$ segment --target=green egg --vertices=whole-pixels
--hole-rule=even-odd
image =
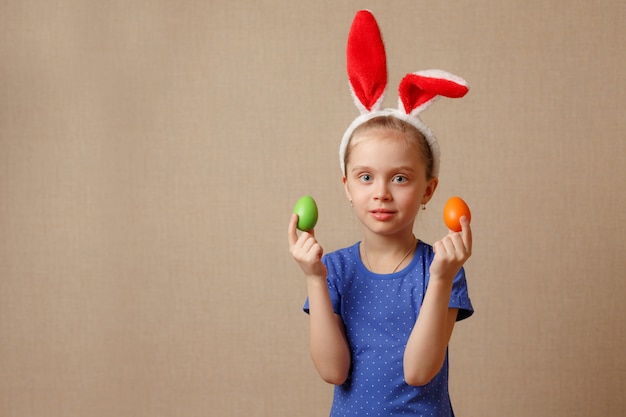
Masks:
[[[298,215],[298,221],[297,228],[302,231],[309,231],[314,228],[317,222],[318,218],[318,209],[315,201],[312,197],[308,196],[304,196],[298,200],[294,207],[293,212]]]

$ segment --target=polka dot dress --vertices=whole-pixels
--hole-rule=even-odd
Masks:
[[[391,274],[375,274],[366,269],[359,256],[359,243],[324,256],[323,260],[329,271],[328,285],[334,311],[343,318],[352,357],[352,363],[348,380],[342,385],[336,387],[330,417],[361,416],[453,416],[448,391],[448,359],[446,355],[443,367],[433,380],[423,387],[412,387],[405,383],[403,372],[403,356],[406,343],[419,313],[428,282],[428,270],[434,254],[431,246],[420,241],[412,261],[404,270]],[[469,298],[463,268],[455,278],[449,307],[459,308],[459,320],[468,317],[474,312]],[[308,312],[308,299],[303,309]]]

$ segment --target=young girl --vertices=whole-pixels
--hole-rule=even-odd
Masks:
[[[409,98],[401,96],[404,110],[378,109],[382,94],[363,94],[351,73],[350,82],[355,97],[365,110],[349,127],[342,141],[340,156],[346,195],[363,227],[363,239],[352,246],[325,255],[313,232],[296,233],[297,215],[292,215],[288,230],[289,250],[306,276],[308,297],[304,309],[310,316],[310,348],[313,361],[321,377],[335,386],[331,416],[394,416],[398,415],[453,416],[448,391],[448,344],[456,321],[469,317],[473,311],[468,295],[463,265],[471,254],[472,238],[468,219],[461,218],[462,231],[449,233],[431,247],[412,234],[416,216],[432,198],[438,183],[439,152],[434,137],[417,116],[417,112],[406,111]],[[372,37],[356,36],[359,32],[379,33],[371,12],[363,11],[358,13],[352,28],[348,48],[348,67],[355,63],[350,51],[353,39],[367,39],[366,45],[358,44],[360,57],[372,62],[371,54],[363,54],[363,49],[374,49],[379,55],[383,39],[373,41]],[[442,80],[428,74],[429,80],[419,80],[419,91],[427,91],[432,100],[436,95],[460,96],[449,93],[449,87],[431,87],[441,81],[465,84],[447,72]]]

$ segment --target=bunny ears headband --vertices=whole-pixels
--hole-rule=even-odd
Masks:
[[[398,109],[381,109],[387,84],[386,54],[379,28],[372,13],[366,10],[361,10],[355,16],[349,34],[347,48],[347,68],[352,96],[360,114],[350,125],[343,136],[340,147],[340,162],[342,171],[345,176],[345,153],[353,133],[358,126],[371,119],[381,116],[393,116],[414,126],[422,133],[431,149],[434,161],[433,175],[438,176],[440,161],[440,149],[436,138],[431,130],[419,119],[419,114],[429,106],[440,96],[455,98],[463,97],[468,91],[467,82],[461,78],[441,70],[428,70],[407,74],[401,81],[399,87]]]

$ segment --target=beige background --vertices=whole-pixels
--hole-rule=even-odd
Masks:
[[[446,232],[439,214],[446,198],[457,193],[472,207],[475,248],[467,267],[475,316],[457,326],[451,345],[451,391],[458,416],[614,416],[626,414],[626,255],[626,156],[625,3],[621,0],[597,2],[486,0],[472,1],[240,1],[208,0],[156,1],[0,0],[0,415],[4,417],[57,416],[327,416],[332,388],[318,379],[308,355],[308,320],[300,310],[306,294],[300,271],[287,252],[286,230],[291,208],[300,195],[312,194],[322,211],[317,233],[327,252],[355,242],[361,234],[341,189],[337,152],[341,133],[356,114],[347,87],[344,52],[347,32],[356,9],[370,7],[379,21],[388,50],[390,83],[386,104],[395,107],[397,83],[406,72],[439,67],[467,78],[472,90],[463,100],[440,100],[423,117],[438,134],[444,155],[437,197],[419,217],[415,233],[430,243]]]

